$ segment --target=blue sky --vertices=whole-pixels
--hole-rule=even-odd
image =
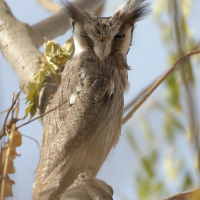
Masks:
[[[125,103],[129,102],[135,95],[159,76],[167,67],[167,51],[161,40],[159,29],[153,19],[152,13],[147,17],[138,23],[135,29],[131,49],[128,55],[128,63],[131,67],[129,74],[130,87],[125,96]],[[134,168],[138,168],[133,153],[126,136],[126,127],[123,127],[121,137],[119,143],[116,148],[112,150],[103,166],[98,174],[98,178],[104,180],[114,188],[115,195],[114,200],[125,200],[124,196],[132,200],[136,199],[134,188],[134,180],[133,176]],[[23,142],[21,147],[17,151],[21,156],[16,158],[15,161],[16,173],[10,176],[16,183],[13,188],[14,198],[7,198],[10,200],[31,200],[31,190],[34,176],[39,160],[40,151],[35,142],[23,136]],[[45,10],[34,0],[29,1],[25,0],[7,0],[8,3],[13,13],[18,19],[31,25],[52,14]],[[0,55],[0,87],[1,91],[0,104],[0,111],[7,109],[10,105],[13,92],[19,92],[18,79],[1,54]],[[34,122],[20,129],[21,133],[31,137],[40,142],[42,129],[41,125],[37,122]],[[197,27],[199,16],[200,1],[195,1],[195,5],[193,8],[193,14],[191,18],[190,23],[193,27],[196,34],[200,35],[200,26]],[[112,15],[116,9],[120,6],[123,1],[121,0],[109,0],[103,15],[108,16]],[[70,32],[65,35],[55,40],[61,44],[68,39],[71,33]],[[23,99],[21,103],[21,116],[23,116],[25,107]],[[161,87],[153,94],[158,96],[162,87]],[[0,118],[1,126],[5,115],[1,115]],[[130,126],[134,125],[134,120],[131,120],[128,125]],[[154,0],[151,1],[153,6]],[[20,99],[24,98],[23,94]]]

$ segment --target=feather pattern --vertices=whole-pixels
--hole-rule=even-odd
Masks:
[[[129,68],[127,64],[126,56],[130,48],[135,22],[146,14],[146,6],[143,0],[129,0],[126,4],[117,11],[113,17],[102,18],[91,15],[82,11],[73,4],[69,2],[65,3],[65,10],[72,19],[73,29],[74,50],[64,70],[61,83],[57,91],[49,103],[47,110],[57,107],[55,110],[47,114],[44,118],[44,127],[42,139],[42,146],[41,159],[37,171],[33,189],[33,200],[60,200],[62,194],[77,178],[79,174],[91,170],[95,177],[111,149],[115,146],[118,141],[120,135],[122,123],[124,103],[123,95],[128,85],[128,80],[127,71]]]
[[[92,170],[96,174],[104,161],[111,148],[117,143],[120,134],[122,115],[123,117],[123,100],[124,82],[118,81],[118,77],[127,76],[126,70],[121,71],[111,65],[113,58],[100,62],[97,69],[98,57],[90,52],[85,52],[78,57],[74,57],[68,62],[63,75],[63,80],[48,109],[55,107],[69,99],[65,104],[61,106],[51,113],[47,114],[44,119],[45,126],[43,133],[42,147],[45,154],[41,154],[41,161],[37,172],[36,177],[35,187],[39,187],[42,191],[44,187],[47,192],[43,197],[46,195],[55,196],[50,191],[55,191],[57,196],[62,191],[59,185],[65,181],[65,186],[69,186],[78,175],[80,173],[88,169]],[[75,92],[77,97],[73,100],[73,105],[70,101]],[[82,89],[78,92],[75,91],[77,84]],[[83,68],[86,75],[82,76]],[[126,59],[123,64],[126,66]],[[57,174],[56,178],[51,177]],[[113,90],[113,83],[115,86]],[[50,182],[53,178],[55,180]],[[121,68],[121,63],[119,63]]]

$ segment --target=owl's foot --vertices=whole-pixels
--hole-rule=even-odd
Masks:
[[[113,191],[112,187],[106,184],[107,183],[103,181],[95,178],[93,177],[92,177],[88,180],[90,181],[84,181],[84,183],[83,184],[87,192],[91,198],[93,200],[112,200]],[[84,176],[84,174],[81,175]]]
[[[81,173],[71,186],[68,188],[64,196],[66,197],[60,199],[67,200],[69,199],[78,200],[112,200],[113,190],[112,188],[103,181],[98,179],[94,178],[91,171],[83,173]]]

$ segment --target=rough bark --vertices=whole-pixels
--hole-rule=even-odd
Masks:
[[[19,79],[20,88],[24,88],[24,92],[26,86],[31,78],[38,70],[40,66],[39,65],[41,54],[39,50],[34,43],[30,36],[31,32],[31,27],[28,25],[21,22],[14,17],[6,3],[4,1],[0,1],[0,49],[3,55],[14,71],[17,75]]]
[[[32,77],[38,70],[40,67],[40,63],[41,53],[38,48],[42,45],[44,41],[44,37],[49,39],[53,39],[63,34],[70,29],[69,18],[65,12],[61,11],[48,18],[43,20],[32,26],[19,21],[15,18],[4,0],[0,0],[0,49],[3,55],[14,71],[17,75],[19,79],[19,83],[24,92],[26,92],[26,87],[29,81]],[[105,0],[92,0],[94,1],[86,0],[76,0],[75,2],[81,7],[89,12],[91,12],[98,8]]]

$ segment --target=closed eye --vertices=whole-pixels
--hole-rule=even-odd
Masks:
[[[71,24],[74,30],[74,21],[71,21]]]
[[[116,34],[114,38],[124,38],[125,36],[125,34],[117,34],[117,36]]]
[[[88,36],[84,35],[79,35],[84,38],[90,38]]]
[[[85,38],[86,38],[85,41],[90,48],[94,47],[93,46],[93,42],[90,37],[89,37],[86,35],[80,35],[80,37]]]

